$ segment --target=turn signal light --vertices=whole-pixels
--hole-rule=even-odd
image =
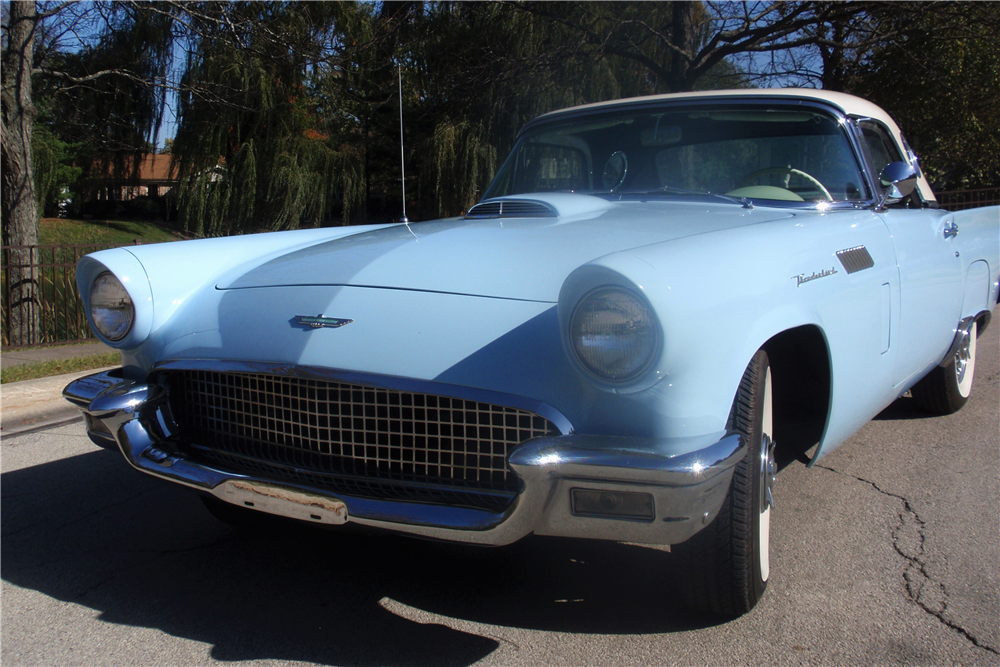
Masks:
[[[571,494],[573,511],[574,515],[644,520],[651,521],[654,517],[654,503],[652,495],[647,493],[624,492],[583,489],[572,489]]]

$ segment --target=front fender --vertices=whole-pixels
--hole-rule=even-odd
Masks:
[[[584,285],[600,280],[628,284],[645,295],[659,318],[663,334],[662,352],[638,397],[661,412],[661,436],[693,436],[724,429],[740,379],[753,354],[780,333],[809,325],[820,330],[831,364],[830,385],[814,389],[831,393],[829,423],[821,445],[824,452],[832,449],[894,398],[891,380],[892,355],[887,343],[890,325],[892,292],[899,289],[894,251],[885,225],[868,211],[849,211],[823,215],[809,213],[740,228],[693,236],[600,258],[572,274],[560,298],[560,320],[565,320]],[[868,269],[850,271],[837,259],[837,252],[863,246],[875,261]]]

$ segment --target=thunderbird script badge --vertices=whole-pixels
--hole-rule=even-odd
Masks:
[[[353,319],[329,318],[318,315],[314,317],[310,316],[297,316],[296,321],[297,324],[310,327],[315,329],[327,327],[332,328],[338,328],[344,326],[353,322]]]

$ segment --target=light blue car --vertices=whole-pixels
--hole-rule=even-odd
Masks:
[[[823,91],[759,90],[685,94],[623,100],[553,112],[529,123],[483,199],[461,219],[277,233],[108,250],[81,259],[77,281],[96,335],[122,352],[122,368],[75,381],[63,393],[85,413],[89,435],[97,444],[118,450],[138,470],[197,490],[217,517],[237,523],[258,511],[321,524],[356,523],[434,539],[501,546],[532,534],[673,545],[671,561],[687,570],[679,579],[692,606],[730,616],[746,612],[760,600],[769,579],[769,531],[778,461],[819,460],[907,390],[926,409],[943,414],[959,409],[972,391],[977,341],[999,299],[1000,207],[952,213],[939,208],[910,148],[886,112],[858,98]]]

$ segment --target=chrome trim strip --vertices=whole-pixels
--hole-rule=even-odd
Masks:
[[[198,370],[243,373],[259,373],[308,379],[338,382],[417,393],[422,393],[507,406],[532,412],[551,421],[563,435],[573,433],[573,427],[569,420],[557,410],[545,403],[520,396],[483,389],[401,377],[280,363],[231,360],[177,359],[157,362],[150,371],[150,376],[159,371],[184,370]]]
[[[537,438],[521,445],[510,457],[510,466],[523,481],[522,491],[504,513],[424,503],[387,501],[319,493],[312,489],[232,474],[192,462],[174,454],[169,435],[166,392],[162,387],[134,382],[105,372],[70,383],[63,393],[87,414],[100,420],[113,435],[127,461],[138,470],[244,506],[250,501],[257,510],[326,523],[352,522],[419,536],[460,542],[493,545],[509,544],[531,533],[672,545],[686,540],[712,520],[722,506],[736,465],[745,455],[744,441],[736,434],[727,434],[693,452],[677,455],[670,453],[680,446],[690,447],[691,443],[658,439],[572,435]],[[573,516],[569,491],[574,488],[646,493],[653,495],[657,516],[651,523]],[[92,399],[86,408],[81,405],[88,396]]]
[[[844,122],[848,130],[848,135],[852,144],[859,167],[866,182],[866,186],[871,196],[869,199],[864,200],[865,207],[875,207],[882,189],[878,178],[878,174],[874,172],[874,167],[870,164],[867,153],[864,149],[864,142],[859,122],[872,119],[866,117],[852,116],[844,116]]]

